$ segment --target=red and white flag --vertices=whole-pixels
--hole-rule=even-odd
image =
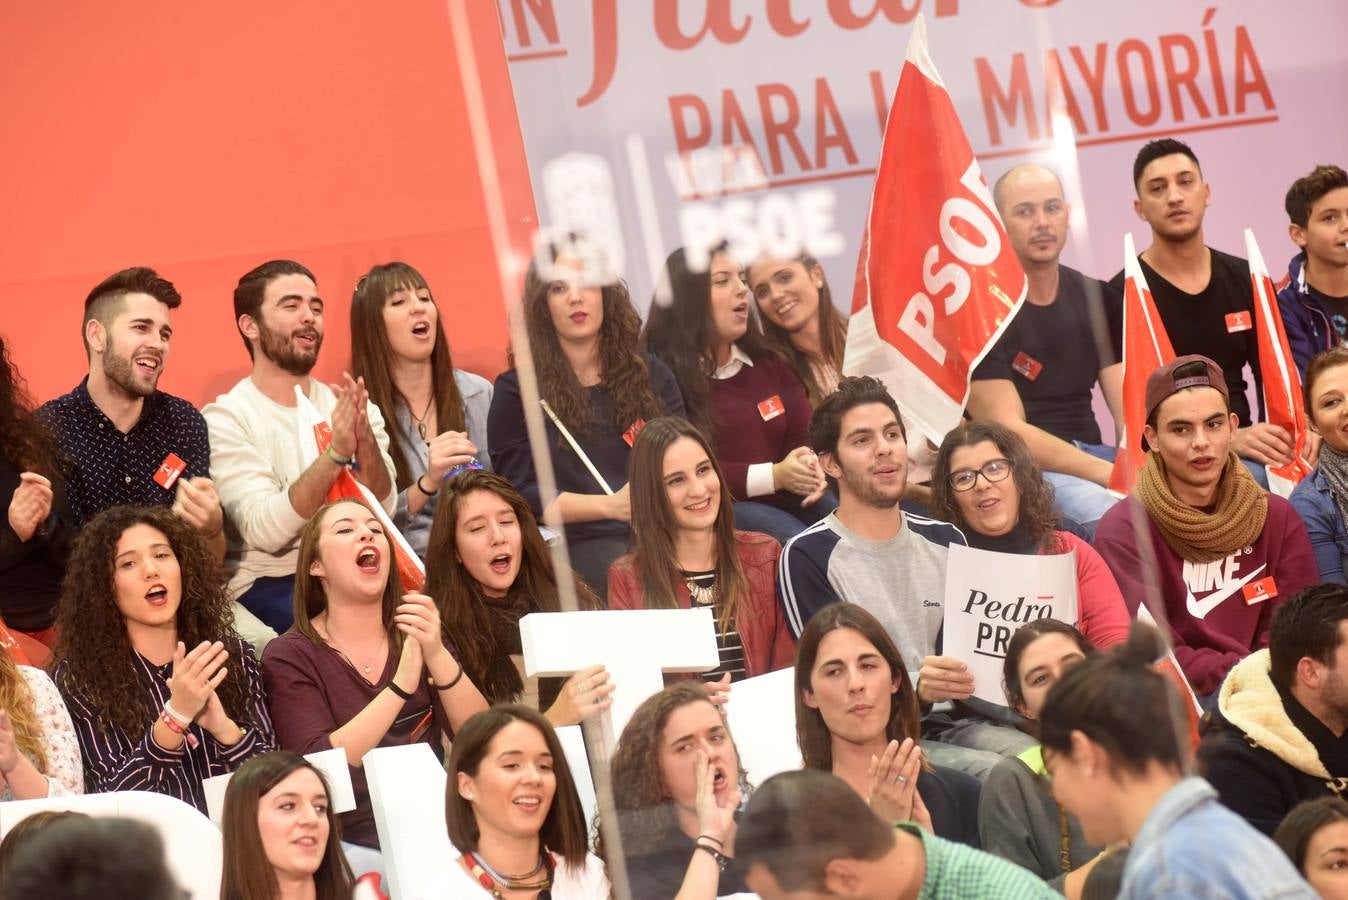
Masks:
[[[1123,372],[1122,402],[1124,411],[1124,423],[1108,488],[1118,494],[1125,495],[1131,491],[1138,473],[1147,460],[1142,444],[1146,415],[1145,406],[1146,382],[1152,372],[1175,358],[1174,352],[1138,262],[1131,233],[1126,233],[1124,241]]]
[[[1265,409],[1266,421],[1282,428],[1293,438],[1294,449],[1292,462],[1282,466],[1266,466],[1270,490],[1286,498],[1300,480],[1310,474],[1311,469],[1303,459],[1307,438],[1307,427],[1299,373],[1294,363],[1276,299],[1276,291],[1252,231],[1247,228],[1244,233],[1251,276],[1256,323],[1255,327]]]
[[[924,435],[937,443],[959,422],[967,398],[971,371],[996,341],[1027,293],[1026,277],[996,211],[993,200],[946,89],[928,54],[924,18],[917,16],[886,127],[859,260],[843,368],[847,375],[872,375],[884,380],[905,414]]]

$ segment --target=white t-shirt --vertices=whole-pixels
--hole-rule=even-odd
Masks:
[[[587,854],[584,865],[578,869],[574,869],[559,861],[551,891],[552,900],[609,900],[610,885],[605,873],[603,863],[592,854]],[[433,883],[414,888],[408,898],[461,898],[465,900],[490,897],[489,893],[467,872],[456,857]]]

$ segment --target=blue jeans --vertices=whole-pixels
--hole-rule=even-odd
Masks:
[[[835,510],[839,502],[831,490],[825,492],[821,498],[809,506],[800,506],[793,512],[769,504],[752,501],[735,501],[733,508],[736,528],[740,530],[762,532],[770,535],[783,545],[807,526],[820,520]]]
[[[1043,471],[1043,479],[1054,488],[1055,508],[1064,519],[1079,527],[1066,527],[1090,542],[1100,518],[1117,502],[1116,498],[1104,487],[1082,478],[1055,472]],[[1112,462],[1116,451],[1112,446],[1074,441],[1075,446],[1091,455]]]
[[[285,633],[293,625],[294,614],[293,597],[295,577],[291,576],[260,577],[236,600],[246,609],[279,634]]]

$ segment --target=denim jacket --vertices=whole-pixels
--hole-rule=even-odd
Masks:
[[[1216,791],[1202,778],[1186,777],[1169,790],[1155,806],[1139,831],[1125,866],[1119,900],[1151,898],[1228,898],[1234,900],[1271,900],[1275,898],[1314,898],[1318,895],[1306,884],[1285,854],[1272,841],[1218,802]]]
[[[1345,574],[1345,562],[1348,558],[1348,533],[1337,503],[1326,480],[1318,468],[1294,488],[1289,500],[1304,523],[1310,538],[1318,569],[1323,581],[1329,582],[1348,583],[1348,578]]]

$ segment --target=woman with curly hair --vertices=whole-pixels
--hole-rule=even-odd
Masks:
[[[572,234],[563,241],[545,244],[531,263],[525,281],[522,313],[544,408],[548,448],[559,494],[552,502],[565,528],[572,564],[598,594],[606,591],[608,566],[629,546],[630,501],[626,481],[631,443],[645,421],[664,415],[684,415],[684,402],[672,373],[658,358],[636,351],[641,324],[624,283],[609,270],[603,252],[588,239]],[[493,468],[518,489],[538,517],[545,513],[525,424],[525,412],[516,368],[498,377],[487,423]]]
[[[27,665],[17,665],[6,648],[0,643],[0,800],[23,800],[83,793],[83,771],[79,748],[69,714],[56,687],[44,671]]]
[[[341,747],[350,766],[356,807],[341,816],[344,847],[356,874],[381,870],[382,860],[362,759],[372,748],[425,743],[440,757],[443,739],[488,704],[448,649],[436,606],[427,595],[403,592],[389,539],[375,515],[360,501],[340,500],[322,506],[305,526],[300,539],[294,604],[295,625],[265,648],[262,667],[268,701],[281,748],[303,754]]]
[[[643,701],[625,727],[611,759],[611,783],[630,889],[632,897],[700,900],[749,891],[734,864],[735,813],[751,789],[726,721],[701,681],[680,681]],[[596,854],[608,861],[601,837],[597,842]]]
[[[684,247],[668,256],[643,335],[644,346],[673,369],[693,424],[710,437],[727,476],[726,487],[733,497],[740,527],[769,534],[784,544],[804,527],[826,516],[836,505],[807,438],[812,405],[800,380],[780,356],[764,345],[755,324],[751,327],[753,304],[741,266],[725,246],[713,248],[701,263]]]
[[[542,710],[554,726],[572,725],[609,707],[613,688],[602,665],[577,672],[566,680],[524,678],[519,619],[533,612],[561,612],[557,580],[550,554],[527,502],[504,478],[489,472],[466,471],[448,482],[431,531],[428,555],[438,563],[429,569],[425,591],[433,599],[459,651],[459,658],[468,676],[491,704],[518,702]],[[571,574],[580,608],[596,609],[599,602],[581,578]]]
[[[230,780],[225,795],[221,829],[223,836],[223,867],[220,900],[285,900],[289,898],[310,898],[314,900],[350,900],[355,880],[340,846],[340,826],[332,810],[331,792],[322,773],[303,757],[283,750],[260,755],[245,763]]]
[[[86,522],[72,552],[60,602],[54,679],[70,712],[83,755],[88,791],[150,790],[173,796],[206,811],[202,779],[232,771],[249,758],[274,748],[272,724],[265,706],[259,669],[250,649],[234,634],[230,604],[217,563],[197,531],[167,508],[114,507]]]
[[[416,269],[401,261],[374,266],[356,285],[350,313],[352,340],[352,375],[363,379],[372,402],[379,408],[388,426],[389,454],[394,463],[398,498],[394,521],[413,549],[424,558],[438,493],[447,475],[465,466],[488,461],[486,423],[493,387],[486,379],[454,367],[439,310],[426,281]]]
[[[777,596],[776,573],[782,547],[765,533],[736,530],[732,501],[721,469],[704,436],[690,422],[665,416],[647,424],[633,446],[631,472],[634,551],[616,561],[609,571],[609,602],[612,609],[711,608],[716,621],[720,664],[708,677],[728,676],[733,682],[791,666],[796,649]]]
[[[933,478],[933,515],[953,523],[963,531],[970,547],[1007,553],[1056,555],[1074,551],[1078,586],[1078,628],[1096,648],[1107,648],[1126,639],[1130,621],[1119,586],[1101,556],[1088,544],[1070,532],[1058,530],[1051,486],[1043,479],[1022,438],[999,423],[982,421],[962,424],[947,434],[938,452]]]
[[[67,502],[56,459],[55,445],[44,427],[32,416],[33,406],[22,378],[11,361],[6,341],[0,336],[0,501],[8,513],[0,523],[0,581],[5,587],[0,593],[0,615],[8,628],[41,642],[46,647],[35,647],[31,641],[24,641],[25,655],[37,666],[42,664],[55,640],[54,623],[66,562],[77,528]]]

